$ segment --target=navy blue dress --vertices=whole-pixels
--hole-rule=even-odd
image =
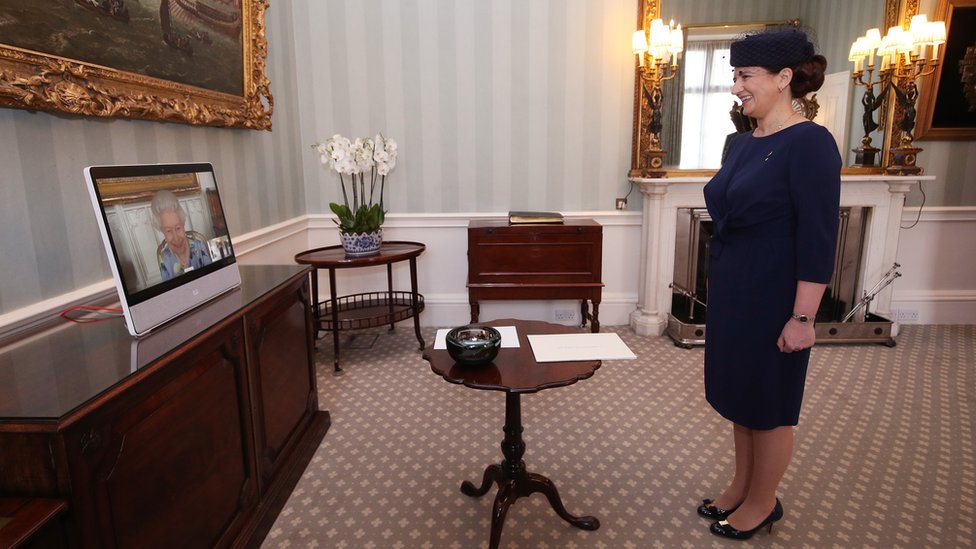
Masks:
[[[704,372],[706,400],[726,419],[751,429],[768,429],[798,423],[810,350],[783,354],[777,347],[777,339],[793,311],[797,280],[828,284],[833,271],[838,225],[841,161],[833,138],[822,126],[804,121],[762,138],[743,133],[732,141],[724,165],[704,189],[705,203],[715,225],[709,247],[706,335]]]

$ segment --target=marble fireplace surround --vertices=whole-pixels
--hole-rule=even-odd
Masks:
[[[638,184],[643,195],[640,271],[637,308],[630,316],[630,326],[640,335],[663,335],[667,326],[667,314],[672,308],[672,291],[669,286],[673,279],[675,255],[677,212],[679,208],[704,208],[703,188],[710,177],[691,177],[647,178],[630,178],[631,182]],[[840,206],[866,206],[870,208],[866,230],[862,272],[858,274],[857,295],[861,295],[862,289],[872,287],[895,262],[898,244],[901,219],[906,194],[920,181],[934,180],[935,176],[892,176],[878,175],[842,175]],[[874,298],[870,305],[870,311],[886,316],[890,315],[892,288],[891,284]]]

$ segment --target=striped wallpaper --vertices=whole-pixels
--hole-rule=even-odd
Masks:
[[[628,38],[636,27],[636,0],[401,0],[332,0],[324,2],[300,2],[295,6],[299,86],[307,95],[307,116],[303,116],[300,133],[305,144],[333,135],[363,136],[382,131],[400,143],[400,162],[389,180],[387,205],[396,212],[479,212],[515,209],[612,210],[615,198],[627,193],[633,102],[633,59]],[[305,159],[309,210],[324,211],[337,194],[338,177],[321,167],[311,155]]]
[[[219,129],[140,121],[77,119],[11,109],[0,110],[0,314],[110,278],[81,175],[83,166],[98,163],[213,161],[220,181],[231,231],[239,235],[308,213],[323,214],[338,195],[337,178],[320,165],[308,145],[336,133],[359,137],[382,131],[400,142],[400,163],[389,179],[387,203],[391,211],[412,213],[497,212],[513,209],[608,210],[629,188],[626,178],[630,160],[633,76],[629,37],[636,24],[637,0],[272,0],[267,16],[268,69],[275,101],[274,132]],[[841,69],[851,38],[863,32],[872,0],[663,0],[663,15],[683,21],[729,21],[799,17],[819,29],[820,46],[836,68]],[[928,205],[976,204],[976,171],[976,143],[922,142],[921,165],[941,179],[927,187]],[[630,196],[631,209],[641,208],[639,193]],[[922,10],[933,11],[935,0],[922,0]]]

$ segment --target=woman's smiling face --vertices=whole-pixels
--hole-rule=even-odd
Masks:
[[[744,114],[757,119],[761,119],[774,110],[780,93],[780,82],[785,81],[785,85],[789,85],[789,80],[783,77],[785,69],[777,73],[772,73],[761,67],[736,67],[734,71],[732,93],[740,100]]]
[[[183,221],[175,210],[165,210],[159,214],[160,223],[160,227],[167,243],[173,252],[182,255],[187,251],[188,240],[187,240]]]

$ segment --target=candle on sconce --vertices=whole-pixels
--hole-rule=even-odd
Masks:
[[[924,59],[925,55],[926,35],[928,21],[925,13],[912,16],[909,26],[908,35],[906,42],[910,42],[912,55],[916,58]]]
[[[680,22],[671,32],[671,40],[672,50],[674,53],[674,63],[676,64],[680,59],[681,54],[683,51],[684,37]]]
[[[868,30],[864,38],[864,46],[867,51],[868,59],[868,68],[873,69],[875,62],[875,55],[876,49],[880,46],[881,40],[880,30],[877,28],[873,28]]]
[[[946,39],[946,27],[944,21],[935,21],[928,24],[929,28],[930,38],[932,45],[932,61],[937,61],[939,56],[938,54],[940,45],[945,43]]]
[[[849,54],[849,59],[854,65],[854,74],[860,74],[862,70],[861,64],[863,61],[865,53],[864,50],[864,37],[858,37],[852,44]]]
[[[638,58],[639,66],[644,68],[644,55],[648,50],[648,44],[644,30],[638,30],[633,33],[632,38],[632,51]]]

